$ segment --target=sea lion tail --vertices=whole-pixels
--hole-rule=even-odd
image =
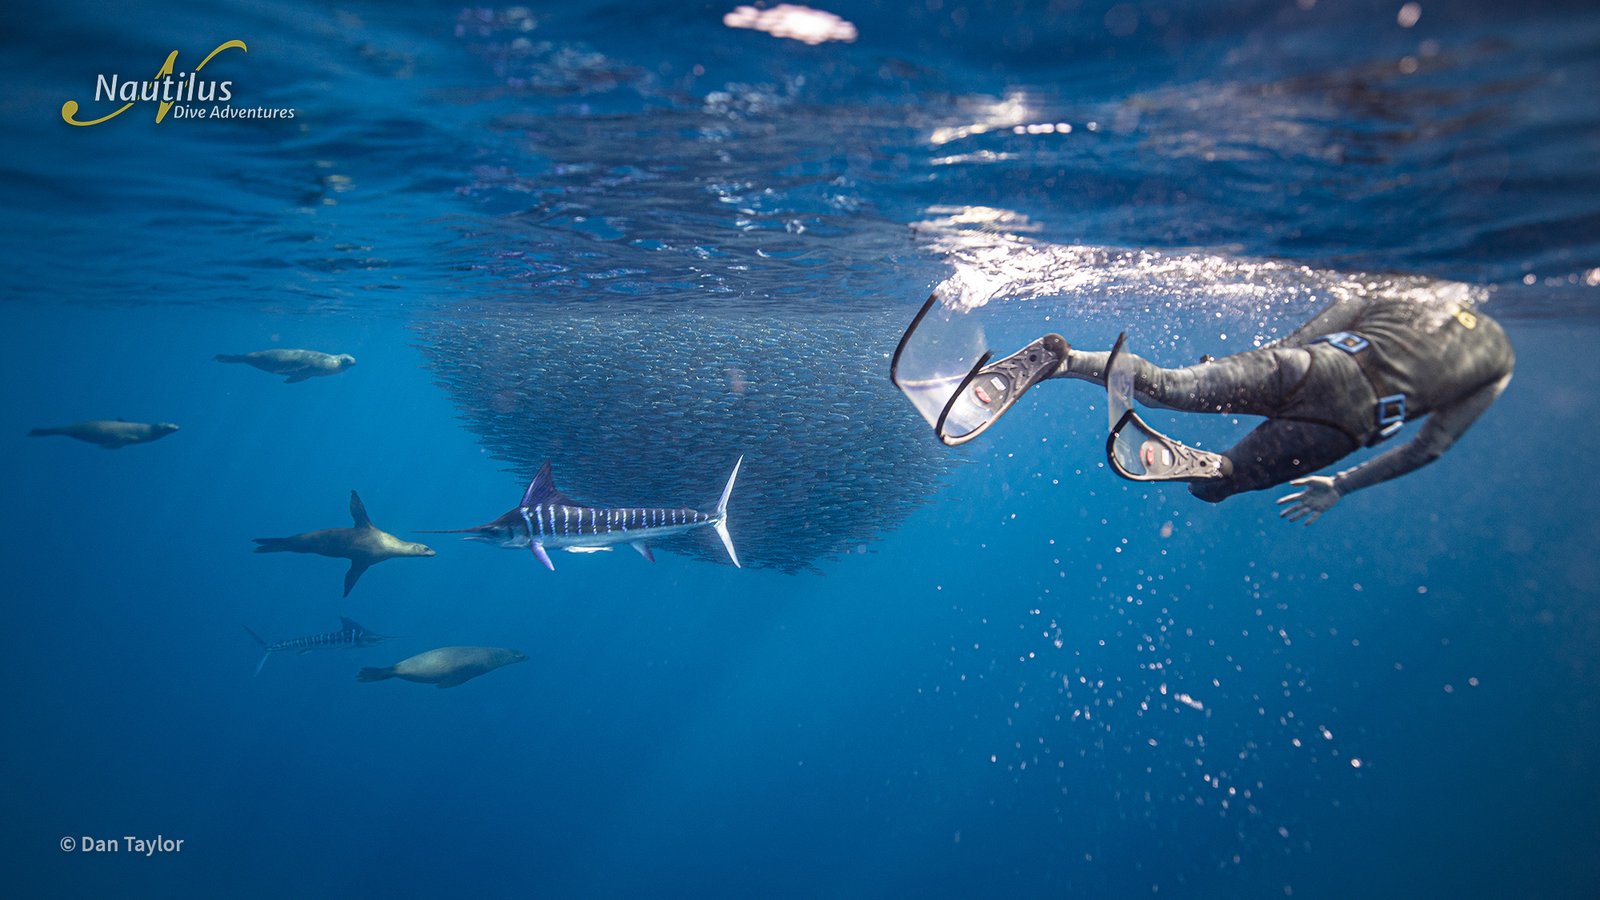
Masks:
[[[393,667],[384,667],[380,668],[366,667],[362,667],[357,675],[358,682],[369,682],[385,680],[394,677],[395,673]]]
[[[252,540],[259,545],[255,549],[256,553],[286,552],[290,551],[289,538],[257,538]]]
[[[65,433],[64,428],[33,428],[28,432],[28,436],[35,437],[60,435]]]
[[[214,358],[216,361],[226,363],[243,363],[247,361],[245,356],[241,355],[225,354],[217,354]]]

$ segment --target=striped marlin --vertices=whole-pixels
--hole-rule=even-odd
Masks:
[[[706,512],[689,508],[595,507],[579,504],[561,493],[554,483],[549,460],[544,463],[526,490],[519,505],[488,524],[470,528],[425,533],[466,533],[468,538],[514,549],[528,548],[548,569],[555,570],[547,551],[560,548],[571,552],[593,552],[609,550],[616,544],[630,544],[649,561],[655,561],[648,541],[708,526],[713,529],[722,542],[734,566],[740,566],[727,526],[727,503],[743,460],[739,457],[713,510]]]
[[[299,637],[277,641],[269,644],[248,626],[244,626],[246,630],[264,650],[264,654],[256,670],[258,676],[272,652],[295,651],[302,655],[321,648],[354,648],[374,646],[394,636],[373,633],[350,618],[340,617],[341,629],[337,631]]]

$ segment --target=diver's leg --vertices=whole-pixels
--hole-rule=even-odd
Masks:
[[[1184,368],[1170,369],[1159,367],[1128,351],[1121,351],[1134,365],[1134,390],[1140,401],[1149,406],[1195,412],[1271,415],[1280,410],[1307,375],[1310,367],[1310,352],[1302,348],[1276,347],[1251,351]],[[1065,364],[1057,370],[1055,377],[1071,377],[1104,385],[1108,351],[1083,351],[1073,347]]]
[[[1357,449],[1356,441],[1334,427],[1301,421],[1278,419],[1264,422],[1223,454],[1232,463],[1232,475],[1228,478],[1192,483],[1190,492],[1200,499],[1216,503],[1234,494],[1269,488],[1313,473],[1335,462]]]

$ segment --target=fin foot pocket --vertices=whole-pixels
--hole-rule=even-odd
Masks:
[[[1062,336],[1052,333],[1037,339],[1018,351],[1000,360],[988,364],[985,355],[958,388],[935,423],[936,433],[944,444],[955,446],[971,441],[992,425],[1012,407],[1028,389],[1053,375],[1068,358],[1070,346]]]
[[[1120,476],[1133,481],[1169,481],[1192,482],[1216,480],[1231,477],[1233,470],[1231,460],[1224,456],[1190,447],[1161,434],[1147,424],[1132,410],[1127,410],[1107,440],[1107,455],[1109,463]]]
[[[1143,421],[1133,408],[1134,381],[1133,362],[1124,352],[1127,337],[1123,333],[1117,339],[1108,358],[1104,374],[1111,426],[1106,448],[1108,462],[1116,473],[1129,480],[1197,482],[1224,479],[1232,476],[1232,463],[1227,457],[1185,445],[1162,434]]]

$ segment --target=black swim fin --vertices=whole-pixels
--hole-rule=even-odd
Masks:
[[[1106,447],[1109,465],[1122,477],[1136,481],[1166,481],[1199,482],[1231,477],[1233,469],[1231,460],[1224,456],[1187,446],[1160,433],[1141,419],[1133,407],[1134,366],[1128,356],[1122,353],[1126,340],[1124,334],[1118,337],[1107,362],[1105,376],[1111,420],[1111,428]]]
[[[935,432],[942,442],[950,446],[957,446],[975,438],[989,427],[1017,402],[1028,389],[1055,374],[1070,352],[1070,345],[1058,334],[1051,333],[1043,336],[1005,358],[992,362],[986,352],[959,386],[935,424]]]

